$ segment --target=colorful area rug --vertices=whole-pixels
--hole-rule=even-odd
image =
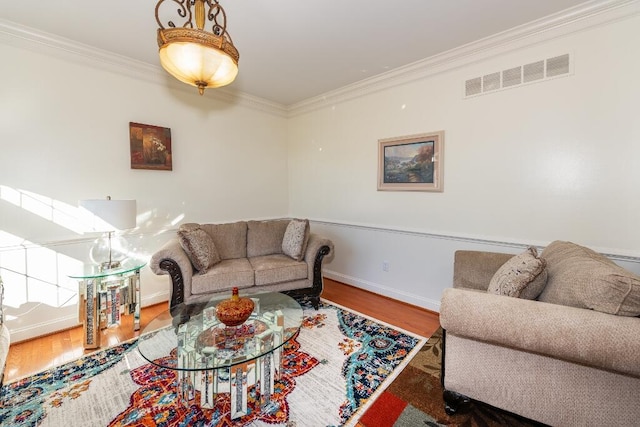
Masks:
[[[276,382],[274,404],[260,410],[256,396],[249,395],[249,414],[233,421],[229,416],[230,399],[227,393],[219,393],[214,409],[203,409],[196,405],[186,406],[178,403],[175,372],[159,368],[143,359],[136,350],[136,341],[125,343],[6,385],[1,389],[0,425],[5,426],[223,426],[353,426],[368,407],[417,352],[427,340],[324,301],[318,311],[306,306],[304,324],[299,333],[286,347],[284,353],[284,376]]]
[[[541,426],[543,425],[478,402],[473,402],[463,411],[452,416],[447,415],[444,410],[443,391],[440,380],[441,355],[442,351],[442,330],[440,329],[430,337],[428,341],[385,391],[378,397],[359,420],[356,427],[376,427],[457,426],[480,427],[505,426],[522,427]]]

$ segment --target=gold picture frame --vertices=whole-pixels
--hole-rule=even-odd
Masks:
[[[444,138],[444,131],[433,132],[383,139],[379,139],[378,166],[378,191],[420,191],[443,192]]]

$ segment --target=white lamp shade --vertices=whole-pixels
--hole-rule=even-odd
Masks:
[[[131,200],[91,199],[93,200],[83,200],[79,201],[79,205],[88,228],[92,231],[108,232],[111,231],[128,229],[136,227],[136,200]]]

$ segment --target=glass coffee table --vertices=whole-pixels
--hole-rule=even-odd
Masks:
[[[247,414],[249,388],[254,387],[262,408],[270,404],[275,382],[282,373],[282,347],[299,331],[303,318],[303,311],[295,299],[280,293],[243,295],[254,300],[254,310],[248,320],[240,326],[228,327],[218,321],[215,314],[216,305],[230,296],[225,296],[212,299],[206,303],[197,305],[182,305],[175,308],[172,313],[164,312],[152,320],[144,329],[138,343],[138,350],[147,361],[164,368],[176,371],[179,400],[185,405],[198,404],[204,408],[214,408],[217,393],[231,393],[231,418],[235,419]]]

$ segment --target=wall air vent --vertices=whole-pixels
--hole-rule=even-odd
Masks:
[[[565,54],[557,57],[547,59],[546,64],[546,73],[547,77],[552,77],[569,73],[569,55]]]
[[[483,76],[482,80],[483,82],[483,91],[485,92],[500,89],[500,74],[498,71],[497,73],[493,73],[488,75]]]
[[[527,64],[523,66],[523,79],[524,83],[527,83],[544,79],[544,61],[539,61],[533,63]]]
[[[467,96],[476,95],[481,93],[482,91],[482,78],[478,77],[473,79],[467,80],[465,84],[466,88],[465,92]]]
[[[509,87],[518,85],[522,83],[522,68],[521,66],[502,71],[502,83],[503,87]]]
[[[515,87],[522,85],[541,81],[561,76],[565,76],[571,74],[571,58],[569,54],[566,54],[550,58],[529,63],[497,72],[490,73],[483,76],[469,79],[465,81],[465,97],[471,97],[503,89]]]

